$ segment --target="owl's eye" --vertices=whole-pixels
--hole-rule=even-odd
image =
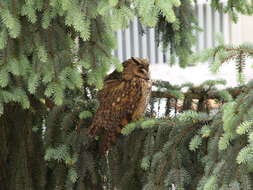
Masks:
[[[144,69],[146,68],[142,68],[138,71],[141,73],[146,74],[148,72]]]

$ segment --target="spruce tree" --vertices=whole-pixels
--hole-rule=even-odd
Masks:
[[[118,60],[110,54],[116,46],[114,31],[127,27],[130,20],[137,16],[144,26],[156,27],[159,35],[157,39],[165,48],[169,47],[175,56],[179,57],[181,66],[186,66],[189,62],[190,49],[194,41],[193,33],[196,23],[192,11],[192,1],[168,0],[23,0],[0,1],[0,190],[61,190],[74,189],[78,190],[121,189],[168,189],[174,183],[178,189],[251,189],[252,183],[251,165],[252,165],[251,96],[252,82],[238,89],[217,90],[216,86],[224,81],[208,81],[196,87],[192,84],[185,84],[181,86],[174,86],[169,83],[160,81],[155,82],[158,91],[152,93],[152,101],[144,119],[132,123],[125,127],[120,138],[106,156],[100,155],[98,151],[99,138],[94,139],[87,136],[87,130],[97,106],[96,93],[103,85],[103,79],[112,65],[120,71],[122,67]],[[242,73],[245,62],[244,56],[252,56],[252,46],[230,47],[222,45],[218,48],[209,50],[209,55],[204,58],[213,56],[217,67],[222,59],[229,60],[232,51],[237,61],[238,72]],[[232,14],[238,13],[251,14],[251,7],[248,2],[229,0],[225,10]],[[161,118],[155,117],[154,105],[165,93],[167,100],[167,115]],[[225,106],[213,113],[209,110],[206,103],[208,98],[215,99]],[[178,101],[184,102],[182,110],[177,110]],[[213,0],[213,7],[220,8],[217,0]],[[181,88],[188,88],[187,93],[182,93]],[[195,103],[198,110],[190,110]],[[199,99],[197,103],[192,100]]]
[[[99,173],[97,164],[93,155],[88,151],[84,155],[83,146],[91,140],[80,129],[87,127],[91,116],[96,104],[95,98],[96,88],[101,88],[103,84],[103,78],[107,73],[109,69],[113,64],[119,71],[123,68],[116,58],[112,57],[111,53],[115,46],[115,39],[114,32],[127,26],[130,20],[137,16],[142,20],[145,25],[154,26],[157,20],[158,15],[162,13],[168,22],[175,22],[174,7],[180,6],[180,0],[147,1],[89,0],[82,1],[74,0],[33,0],[10,1],[0,0],[0,86],[1,160],[1,189],[57,189],[74,188],[75,183],[81,189],[82,185],[92,188],[97,185],[96,189],[104,187],[97,176]]]

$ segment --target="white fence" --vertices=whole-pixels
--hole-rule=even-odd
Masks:
[[[136,17],[130,24],[129,28],[117,32],[116,35],[118,43],[118,49],[113,52],[121,61],[125,60],[132,56],[144,57],[149,58],[151,63],[160,63],[167,62],[169,54],[168,52],[163,52],[161,47],[156,45],[155,36],[155,32],[154,28],[144,28],[144,34],[141,34],[141,25]],[[204,3],[200,3],[195,5],[195,13],[197,17],[199,27],[203,29],[203,32],[199,32],[196,34],[197,38],[197,42],[196,47],[193,47],[193,51],[199,51],[216,45],[215,35],[218,33],[221,33],[226,43],[230,42],[231,25],[228,15],[217,11],[211,8],[210,4]]]

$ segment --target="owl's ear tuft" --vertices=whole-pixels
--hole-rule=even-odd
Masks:
[[[149,65],[150,63],[148,58],[146,58],[141,61],[143,61],[145,65]]]
[[[122,63],[124,68],[125,67],[126,67],[131,63],[130,60],[127,60]]]
[[[142,62],[138,59],[140,58],[132,57],[130,58],[138,65],[142,64],[140,63]]]

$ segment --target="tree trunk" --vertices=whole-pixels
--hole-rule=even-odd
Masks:
[[[5,106],[5,113],[0,118],[0,190],[44,190],[45,184],[45,163],[43,157],[44,152],[43,147],[42,135],[41,120],[37,113],[33,113],[30,111],[22,109],[22,107],[16,104],[9,104]]]

